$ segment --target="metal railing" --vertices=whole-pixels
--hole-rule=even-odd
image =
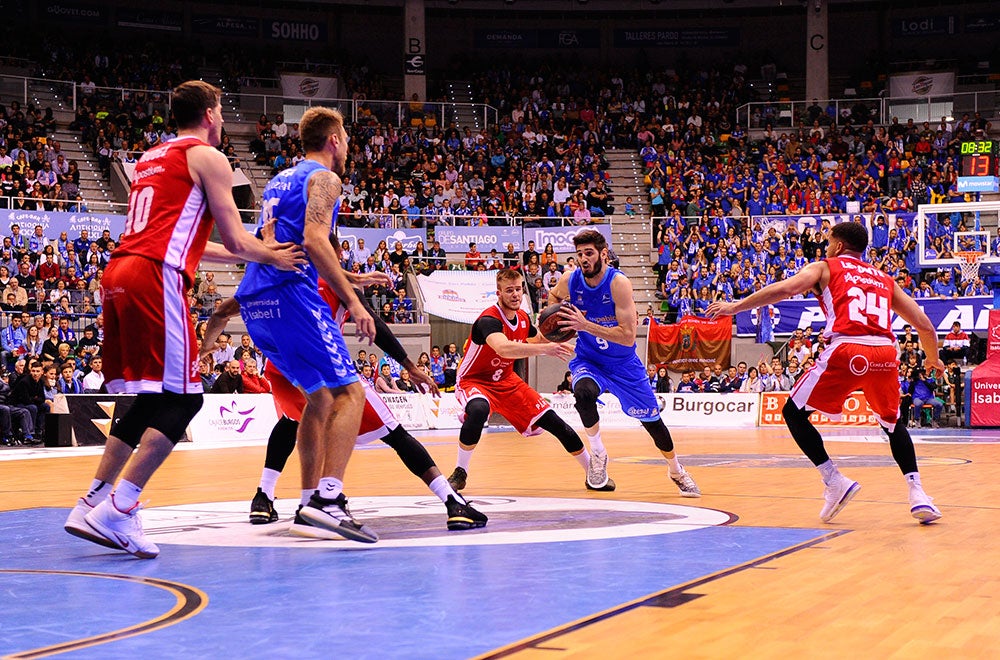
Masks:
[[[827,107],[832,105],[835,110],[835,116],[830,118],[837,124],[857,105],[862,104],[867,108],[871,120],[878,126],[887,125],[895,115],[904,123],[911,118],[916,122],[930,121],[935,126],[942,116],[950,115],[956,119],[965,113],[982,112],[988,119],[995,117],[1000,106],[1000,91],[989,90],[913,98],[854,98],[826,99],[814,101],[775,101],[751,102],[736,108],[737,124],[749,131],[763,130],[769,124],[777,131],[797,128],[801,125],[808,130],[812,122],[807,123],[808,108],[814,105],[820,106],[825,116]]]
[[[225,92],[223,98],[223,105],[235,112],[240,120],[250,119],[259,114],[271,115],[283,112],[287,118],[296,117],[296,112],[315,105],[339,108],[352,123],[374,121],[401,126],[445,127],[470,111],[488,125],[498,124],[499,110],[487,104],[447,102],[416,102],[403,100],[289,97],[279,94],[233,93]],[[172,94],[170,90],[100,87],[72,81],[4,75],[0,75],[0,97],[5,102],[18,99],[24,106],[35,101],[39,92],[47,92],[56,99],[57,109],[75,112],[81,99],[90,96],[105,104],[105,110],[113,114],[119,101],[131,103],[138,99],[144,100],[146,113],[151,117],[155,109],[168,118]]]

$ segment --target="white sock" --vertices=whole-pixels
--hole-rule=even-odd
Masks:
[[[904,475],[904,478],[910,488],[915,488],[922,489],[921,478],[919,472],[912,472]]]
[[[583,468],[585,472],[589,470],[590,454],[586,448],[578,454],[574,455],[574,457],[577,461]]]
[[[261,489],[271,500],[275,500],[275,490],[277,481],[281,474],[280,472],[269,468],[263,468],[259,485]]]
[[[678,475],[683,474],[684,470],[675,454],[673,457],[665,457],[668,464],[668,470],[671,475]]]
[[[445,476],[439,475],[427,486],[442,502],[446,502],[449,496],[454,496],[457,501],[464,504],[466,502],[463,497],[452,488]]]
[[[595,454],[606,454],[606,450],[602,441],[599,429],[594,436],[587,432],[588,442],[592,452]]]
[[[466,450],[459,446],[456,466],[468,471],[469,464],[474,450]]]
[[[136,505],[143,489],[128,481],[122,479],[112,494],[112,503],[115,508],[122,512],[127,512]]]
[[[320,497],[329,500],[335,499],[343,492],[343,482],[340,480],[333,477],[322,477],[320,480],[318,490]]]
[[[817,466],[817,468],[820,472],[825,485],[829,485],[840,475],[839,471],[832,461],[833,460],[829,460]]]
[[[309,502],[314,492],[316,492],[316,489],[302,489],[300,497],[300,506],[306,506]]]
[[[90,506],[95,507],[105,500],[112,493],[112,484],[96,479],[94,479],[88,492],[83,498]]]

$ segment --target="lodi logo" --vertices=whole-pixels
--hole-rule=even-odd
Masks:
[[[869,369],[869,361],[862,355],[854,355],[849,362],[849,368],[852,374],[856,376],[861,376],[867,373]]]
[[[254,418],[249,416],[255,411],[255,405],[246,410],[239,410],[236,402],[232,401],[230,407],[220,406],[219,411],[219,419],[213,420],[210,423],[217,428],[234,430],[238,433],[243,433]]]
[[[474,505],[491,519],[485,528],[455,533],[446,530],[447,515],[443,503],[429,495],[423,496],[356,497],[351,499],[351,514],[377,532],[382,540],[370,546],[343,540],[317,540],[291,536],[287,531],[298,500],[276,500],[275,507],[283,519],[269,525],[252,525],[247,521],[246,502],[216,502],[143,509],[144,531],[157,543],[233,547],[275,547],[307,550],[322,548],[358,551],[375,548],[523,544],[661,535],[732,523],[738,518],[728,512],[683,505],[595,499],[482,496],[473,500]]]

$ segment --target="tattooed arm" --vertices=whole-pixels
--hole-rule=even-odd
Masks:
[[[308,200],[305,213],[304,234],[304,245],[319,274],[330,286],[339,299],[344,302],[356,324],[356,335],[367,340],[371,343],[375,336],[375,325],[371,316],[360,302],[348,280],[329,238],[331,232],[334,205],[341,194],[342,188],[341,180],[335,173],[323,170],[316,173],[308,181]]]

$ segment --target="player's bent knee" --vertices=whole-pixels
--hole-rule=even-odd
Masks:
[[[403,426],[397,426],[381,440],[393,449],[410,472],[419,477],[436,465],[427,451]]]

